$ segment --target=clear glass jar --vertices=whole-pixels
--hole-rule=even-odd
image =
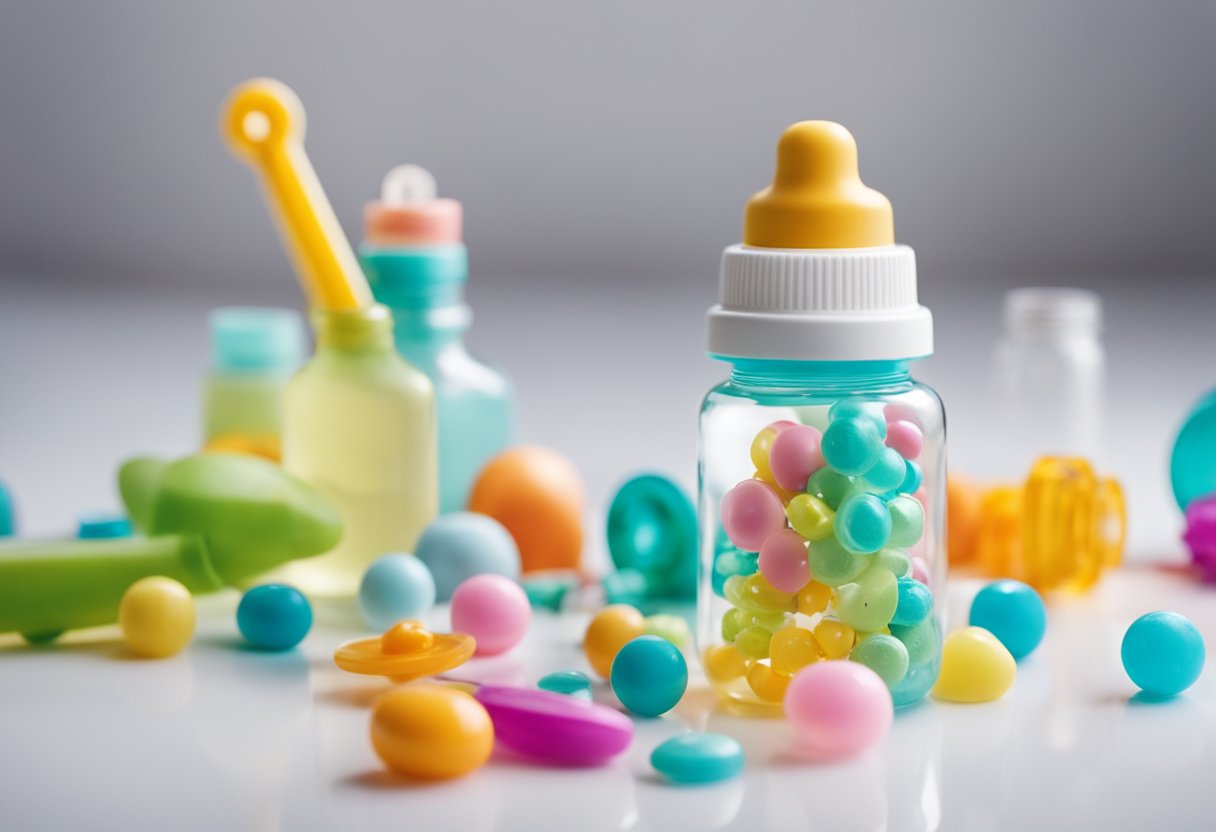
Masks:
[[[890,687],[896,707],[921,700],[937,679],[945,609],[945,420],[937,392],[911,378],[907,361],[831,362],[725,358],[733,364],[731,378],[709,392],[701,409],[699,471],[700,563],[697,643],[708,678],[720,695],[740,703],[779,709],[789,676],[811,661],[850,657],[872,666]],[[799,566],[799,546],[805,546],[806,565]]]

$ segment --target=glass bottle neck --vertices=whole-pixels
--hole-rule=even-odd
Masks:
[[[810,388],[823,391],[836,391],[847,393],[888,390],[906,387],[912,383],[908,361],[881,361],[831,362],[727,358],[714,356],[733,365],[729,382],[734,386],[751,391],[789,391]]]

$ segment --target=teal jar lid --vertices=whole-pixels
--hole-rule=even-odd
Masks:
[[[618,490],[611,503],[607,519],[607,540],[610,556],[618,570],[635,570],[645,576],[647,594],[656,597],[692,599],[696,594],[697,560],[697,524],[695,507],[683,489],[668,477],[657,474],[643,474],[630,479]]]
[[[1216,390],[1200,400],[1188,415],[1175,440],[1170,463],[1171,485],[1179,507],[1184,510],[1196,498],[1216,494]]]
[[[298,368],[303,361],[305,349],[304,325],[301,317],[295,310],[276,308],[244,307],[225,307],[213,310],[209,319],[212,342],[214,368],[221,371],[260,371],[289,373]]]
[[[359,249],[359,257],[370,286],[377,301],[393,309],[423,309],[443,304],[460,302],[463,286],[468,276],[468,260],[467,249],[463,243],[411,246],[382,246],[364,243]]]

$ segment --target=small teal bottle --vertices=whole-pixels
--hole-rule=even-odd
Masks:
[[[383,181],[381,200],[370,202],[365,209],[365,239],[359,250],[360,259],[376,299],[393,310],[396,349],[408,362],[429,376],[435,387],[439,425],[440,512],[464,509],[474,478],[488,459],[511,444],[514,436],[514,395],[508,378],[472,356],[464,345],[463,334],[471,325],[472,313],[462,297],[468,274],[467,250],[462,240],[462,210],[458,200],[436,198],[436,183],[430,172],[410,164],[391,169]]]

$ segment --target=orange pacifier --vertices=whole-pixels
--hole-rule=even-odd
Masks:
[[[460,666],[473,655],[476,645],[474,637],[463,633],[437,634],[430,631],[420,622],[415,620],[404,620],[396,623],[381,636],[351,641],[339,646],[334,653],[334,661],[343,670],[357,674],[385,676],[396,682],[407,682],[419,678],[436,675]]]

